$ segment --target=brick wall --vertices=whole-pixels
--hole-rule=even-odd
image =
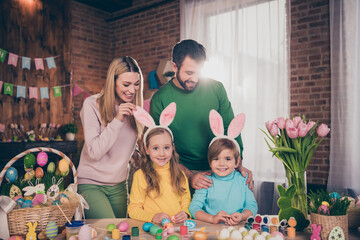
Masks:
[[[160,0],[134,0],[131,8],[111,14],[101,11],[73,1],[72,15],[73,23],[72,37],[73,55],[73,81],[92,94],[100,90],[104,82],[108,65],[113,57],[127,55],[134,57],[139,63],[142,69],[145,81],[145,97],[149,96],[147,77],[150,71],[155,70],[161,58],[169,59],[172,46],[180,40],[180,8],[179,0],[171,1],[153,8],[123,17],[127,13],[162,1]],[[329,28],[329,0],[291,0],[291,43],[290,47],[291,61],[291,114],[296,116],[300,113],[313,120],[323,123],[330,124],[330,51]],[[308,169],[308,182],[313,183],[325,184],[327,180],[329,164],[329,138],[326,138],[318,149]],[[82,103],[82,96],[78,96],[74,98],[74,119],[79,123],[79,113]],[[78,139],[82,138],[81,132]]]
[[[330,125],[330,98],[331,94],[330,79],[330,43],[329,10],[329,0],[291,0],[291,43],[290,45],[291,65],[290,110],[292,115],[305,114],[306,118]],[[314,156],[308,168],[307,174],[308,182],[319,184],[326,184],[328,175],[329,163],[330,138],[328,136],[319,147]]]
[[[73,82],[78,85],[90,94],[98,93],[101,89],[105,81],[107,69],[112,57],[112,52],[110,49],[110,25],[104,21],[110,17],[109,13],[93,8],[78,2],[72,1],[72,50]],[[73,97],[73,113],[75,121],[78,125],[82,127],[81,123],[79,114],[82,106],[84,94],[80,94],[80,95]],[[77,138],[80,142],[80,147],[83,140],[83,128],[79,127],[79,133],[77,134]]]
[[[145,91],[144,95],[146,99],[150,95],[148,89],[149,85],[147,79],[150,71],[156,70],[160,60],[163,59],[170,59],[172,46],[180,40],[180,5],[178,0],[175,0],[141,12],[116,20],[109,22],[113,28],[112,48],[116,56],[121,56],[126,55],[134,57],[138,62],[142,70],[145,82],[144,87]],[[133,2],[134,8],[149,6],[149,2],[151,3],[162,2],[160,1],[152,1],[134,0]],[[121,16],[124,12],[118,12],[112,17]],[[128,12],[134,10],[130,8]]]

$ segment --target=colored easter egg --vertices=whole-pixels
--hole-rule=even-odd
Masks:
[[[330,206],[328,202],[324,201],[322,201],[321,205],[324,205],[328,207]]]
[[[14,198],[18,196],[22,197],[22,193],[20,189],[16,185],[12,185],[10,189],[9,194],[10,198],[14,199]],[[16,201],[15,199],[14,201]]]
[[[39,194],[36,194],[32,201],[34,206],[35,205],[36,205],[40,203],[45,204],[47,200],[47,196],[46,195],[42,193],[37,193]],[[37,204],[34,204],[35,203]]]
[[[79,240],[91,240],[91,227],[89,225],[85,225],[81,227],[78,235]]]
[[[254,234],[258,233],[258,231],[253,229],[251,229],[248,233],[249,235],[254,236]]]
[[[149,231],[152,235],[156,235],[158,233],[160,232],[158,231],[162,229],[160,227],[156,225],[152,225],[150,228],[150,231]]]
[[[116,228],[115,224],[109,224],[108,226],[107,224],[107,229],[109,233],[112,233],[112,230]]]
[[[7,240],[25,240],[20,236],[12,236]]]
[[[97,230],[96,232],[95,228],[91,228],[91,237],[93,238],[97,237]]]
[[[179,240],[179,237],[176,235],[171,235],[167,237],[167,240]]]
[[[127,231],[129,227],[129,223],[127,222],[121,222],[118,227],[118,229],[122,232],[126,232]]]
[[[161,222],[161,223],[163,227],[166,223],[170,223],[170,219],[166,218],[163,218]]]
[[[17,171],[14,167],[10,167],[6,172],[5,177],[7,181],[11,183],[15,182],[18,176],[18,172]]]
[[[31,171],[26,172],[24,178],[26,180],[31,180],[35,175],[35,171],[33,170],[29,170]]]
[[[233,230],[231,233],[230,238],[232,239],[236,239],[241,240],[242,239],[242,235],[239,230]]]
[[[42,178],[44,176],[44,172],[42,168],[41,167],[37,167],[35,171],[35,177],[38,178]]]
[[[253,240],[253,236],[249,235],[247,235],[243,237],[243,240]]]
[[[345,236],[344,231],[340,228],[342,227],[337,226],[336,227],[332,229],[329,235],[329,239],[340,240],[345,240]]]
[[[47,172],[52,173],[55,171],[55,163],[54,162],[50,162],[48,165],[47,170]]]
[[[266,238],[264,236],[260,235],[257,236],[253,239],[256,240],[266,240]]]
[[[22,204],[22,208],[31,208],[32,206],[32,201],[31,200],[27,200]]]
[[[27,154],[24,158],[24,165],[25,169],[33,168],[35,164],[35,156],[31,153]]]
[[[152,225],[153,227],[154,224],[150,222],[147,222],[143,224],[142,228],[145,232],[149,232]]]
[[[330,198],[332,198],[339,199],[340,197],[340,196],[337,192],[333,192],[329,194]]]
[[[43,151],[37,154],[37,164],[40,166],[45,166],[48,160],[48,155],[44,152]]]
[[[41,231],[38,235],[39,236],[37,236],[39,240],[46,240],[47,239],[45,231]]]
[[[63,173],[67,172],[69,168],[69,164],[67,160],[64,158],[60,160],[59,165],[59,169],[61,173]]]
[[[59,200],[55,200],[55,202],[54,200],[52,205],[61,205],[61,202]]]
[[[228,239],[230,236],[230,231],[227,229],[223,229],[220,231],[219,238],[221,240]]]
[[[170,234],[174,233],[174,225],[171,223],[166,223],[164,227],[164,231],[166,229],[168,234]]]
[[[207,236],[206,233],[205,233],[201,231],[196,231],[195,233],[194,231],[193,238],[195,240],[207,240]]]
[[[23,205],[25,201],[24,198],[20,198],[16,200],[17,204],[19,204],[21,207]]]
[[[45,229],[45,233],[46,235],[49,239],[53,239],[57,236],[58,232],[58,228],[57,224],[53,221],[50,221],[47,225]]]
[[[192,220],[186,220],[184,223],[184,225],[188,227],[189,230],[194,229],[196,226],[196,222]]]
[[[244,227],[240,227],[239,230],[240,233],[245,232],[247,232],[247,229]]]
[[[328,215],[330,214],[330,210],[328,206],[324,205],[320,205],[317,212],[319,213],[317,214]]]

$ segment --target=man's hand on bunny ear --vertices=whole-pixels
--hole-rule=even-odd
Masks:
[[[238,168],[239,172],[241,173],[243,177],[247,177],[247,179],[246,184],[249,185],[250,190],[254,191],[253,190],[254,186],[253,177],[252,171],[251,171],[248,169],[242,166]]]

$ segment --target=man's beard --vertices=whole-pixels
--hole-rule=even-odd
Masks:
[[[186,86],[186,82],[190,82],[189,80],[183,81],[181,79],[179,75],[179,71],[177,71],[176,76],[177,79],[179,83],[184,89],[185,90],[189,92],[190,92],[194,91],[197,85],[197,82],[194,87],[195,88],[190,89]]]

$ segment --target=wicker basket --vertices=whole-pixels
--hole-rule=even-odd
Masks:
[[[321,225],[321,239],[328,239],[331,231],[334,227],[339,226],[343,230],[345,237],[345,239],[349,239],[348,234],[348,215],[334,216],[330,216],[322,215],[314,213],[310,213],[311,221],[311,223],[314,223],[318,225]]]
[[[55,221],[58,227],[63,227],[67,221],[57,206],[50,206],[46,207],[36,208],[16,209],[12,210],[8,215],[8,221],[9,231],[10,235],[16,235],[25,236],[28,230],[27,226],[25,224],[28,222],[33,222],[37,221],[38,223],[36,228],[36,232],[39,232],[45,230],[47,223],[51,221]],[[19,154],[9,161],[1,172],[0,175],[0,187],[6,172],[16,161],[24,156],[29,153],[42,151],[49,152],[56,154],[67,160],[72,170],[74,179],[74,183],[77,184],[77,174],[76,169],[74,165],[70,159],[63,153],[55,149],[42,147],[38,147],[27,150]],[[80,202],[75,202],[75,203],[60,205],[61,208],[67,217],[67,218],[71,219],[72,218],[79,203]]]
[[[356,228],[360,227],[360,207],[352,207],[348,209],[348,227],[351,228]]]

